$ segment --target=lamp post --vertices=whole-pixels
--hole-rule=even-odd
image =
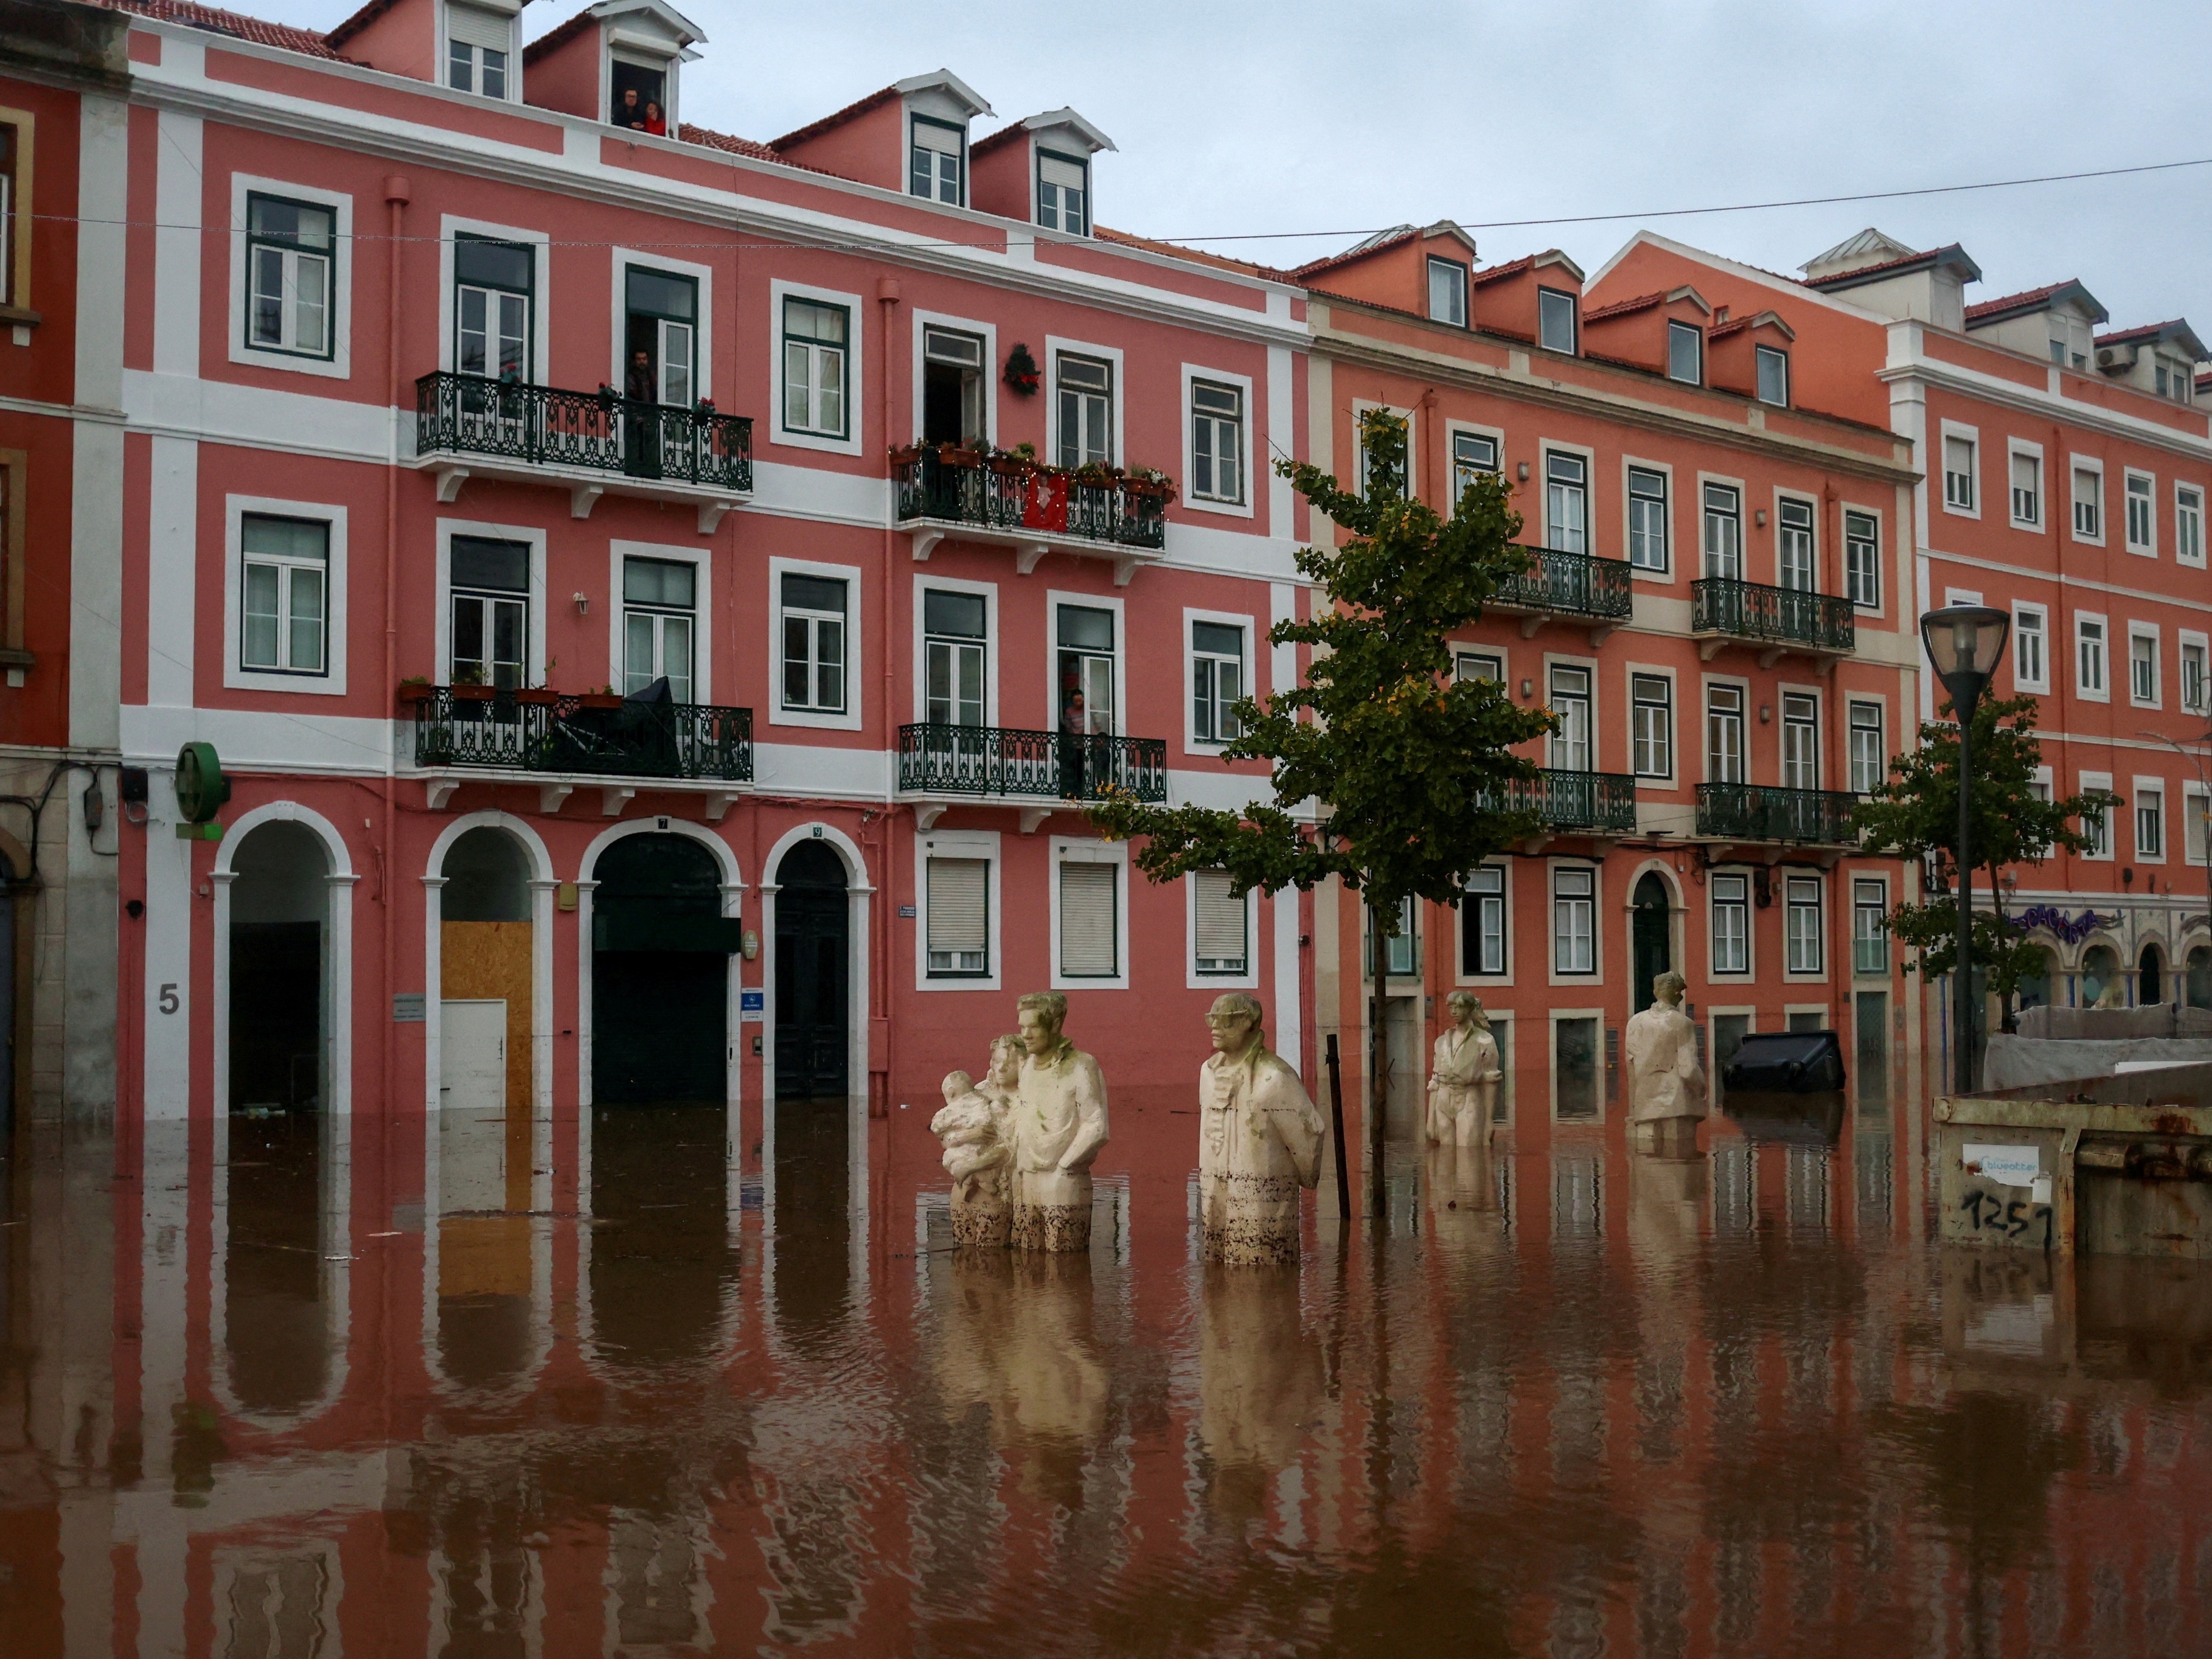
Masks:
[[[2008,613],[1993,607],[1975,605],[1947,606],[1924,614],[1920,623],[1925,653],[1950,697],[1959,725],[1959,836],[1956,848],[1958,942],[1954,989],[1955,1087],[1960,1095],[1972,1091],[1971,933],[1971,727],[1975,709],[2002,657],[2010,627]]]

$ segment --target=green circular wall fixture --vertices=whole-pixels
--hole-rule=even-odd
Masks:
[[[179,805],[187,821],[195,823],[207,823],[231,798],[231,781],[224,775],[215,745],[204,742],[186,743],[180,750],[176,762],[175,792]]]

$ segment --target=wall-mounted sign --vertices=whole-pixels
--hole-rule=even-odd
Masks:
[[[426,1019],[426,994],[422,993],[394,994],[392,1000],[392,1018],[395,1023],[423,1023]]]
[[[764,989],[740,989],[740,1023],[764,1023],[764,1011],[765,994]]]

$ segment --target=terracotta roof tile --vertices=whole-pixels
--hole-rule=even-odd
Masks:
[[[898,88],[895,83],[867,95],[827,116],[770,142],[769,148],[777,151],[799,143],[844,124],[899,96]]]
[[[1291,273],[1292,280],[1301,280],[1308,275],[1322,272],[1365,258],[1376,253],[1413,240],[1419,233],[1413,228],[1408,227],[1393,234],[1370,240],[1349,250],[1309,262],[1293,269]]]
[[[335,61],[341,58],[324,36],[311,31],[195,3],[189,0],[94,0],[106,8]]]
[[[778,155],[769,147],[758,142],[680,122],[675,137],[685,143],[787,166],[798,166]]]
[[[326,43],[332,46],[343,44],[376,19],[392,9],[401,0],[368,0],[360,9],[333,28],[326,38]]]
[[[2131,342],[2155,337],[2170,330],[2186,330],[2188,325],[2184,319],[2175,319],[2162,322],[2128,328],[2095,335],[2094,343],[2100,346],[2128,343]]]
[[[1663,302],[1666,296],[1662,292],[1652,292],[1583,312],[1583,319],[1587,324],[1648,309]]]
[[[2070,281],[2054,283],[1973,304],[1966,307],[1965,314],[1969,323],[2012,311],[2030,309],[2072,284]]]
[[[1092,233],[1094,240],[1149,251],[1206,266],[1274,282],[1295,283],[1295,276],[1276,268],[1191,248],[1162,240],[1143,237],[1095,225]]]
[[[1954,244],[1818,278],[1808,277],[1797,279],[1801,285],[1818,291],[1844,284],[1853,284],[1882,272],[1900,272],[1916,266],[1939,262],[1949,254],[1972,266],[1972,262],[1959,244]]]

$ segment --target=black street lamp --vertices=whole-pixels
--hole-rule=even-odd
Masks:
[[[1949,696],[1959,725],[1959,835],[1956,850],[1958,941],[1954,991],[1955,1087],[1960,1096],[1972,1092],[1972,1030],[1970,789],[1971,786],[1970,732],[1974,712],[2002,657],[2009,630],[2009,616],[2001,609],[1978,605],[1950,605],[1923,614],[1920,628],[1927,656]]]

